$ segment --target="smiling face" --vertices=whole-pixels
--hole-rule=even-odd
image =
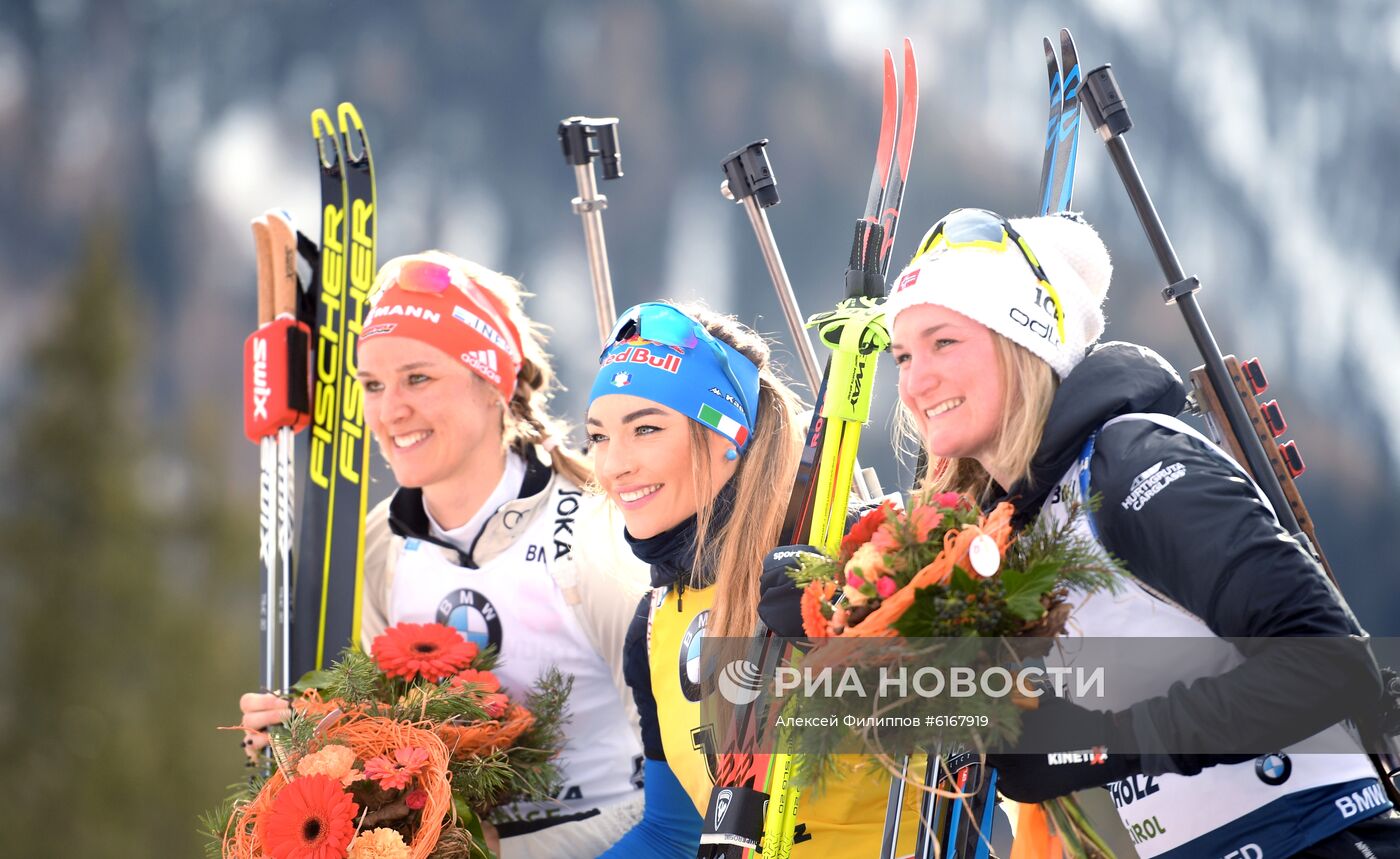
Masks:
[[[899,390],[901,401],[913,416],[927,450],[933,455],[946,458],[972,458],[987,468],[1003,425],[1004,392],[1002,375],[993,334],[988,328],[954,311],[936,305],[917,305],[898,314],[892,334],[892,352],[899,368]]]
[[[480,464],[502,458],[502,401],[496,390],[461,363],[435,347],[414,339],[390,336],[373,338],[359,345],[359,379],[365,391],[364,416],[400,486],[422,488],[427,492],[474,479]]]
[[[690,438],[692,422],[680,413],[644,398],[622,394],[612,394],[599,397],[590,405],[587,423],[598,482],[613,502],[621,509],[628,531],[634,538],[647,539],[674,527],[697,513],[697,494],[712,496],[734,474],[738,462],[725,459],[724,455],[733,445],[715,432],[705,431],[709,469],[693,465]],[[696,486],[707,473],[709,477],[707,485]]]

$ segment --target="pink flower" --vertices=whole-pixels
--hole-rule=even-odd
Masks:
[[[427,799],[427,792],[422,789],[416,789],[405,796],[404,800],[407,807],[413,810],[420,810],[426,805]]]
[[[972,509],[966,497],[956,492],[946,492],[934,495],[929,501],[929,503],[938,507],[948,509]]]
[[[848,572],[846,576],[846,585],[849,587],[858,589],[864,586],[865,582],[860,576],[852,572]]]
[[[893,553],[900,548],[899,542],[891,523],[887,523],[879,528],[871,538],[868,544],[878,552],[882,554]]]
[[[364,770],[366,776],[378,782],[380,787],[386,790],[406,787],[418,773],[425,769],[429,763],[429,756],[426,750],[415,747],[400,747],[394,751],[392,761],[382,755],[366,760]]]
[[[942,523],[944,516],[943,512],[937,507],[925,506],[914,507],[909,516],[909,520],[914,528],[914,537],[916,542],[921,543],[926,542],[932,531]],[[951,495],[957,496],[952,493],[944,493],[944,495]]]
[[[876,590],[879,596],[883,599],[888,598],[896,592],[897,588],[897,584],[892,576],[886,575],[880,578],[876,584]]]
[[[509,699],[504,693],[491,693],[484,696],[481,706],[486,712],[489,717],[494,719],[503,716],[509,705]]]

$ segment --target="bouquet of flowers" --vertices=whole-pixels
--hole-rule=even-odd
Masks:
[[[1116,565],[1090,542],[1077,538],[1071,526],[1076,511],[1060,527],[1038,522],[1017,539],[1011,527],[1012,505],[1003,503],[984,517],[970,498],[953,493],[918,495],[907,509],[899,509],[889,500],[864,514],[843,539],[837,559],[809,556],[793,577],[806,584],[802,601],[804,630],[809,637],[886,637],[923,638],[1017,636],[1052,637],[1062,632],[1070,611],[1066,599],[1070,589],[1093,590],[1112,586]]]
[[[1075,519],[1084,513],[1082,505],[1072,505],[1066,520],[1054,523],[1045,515],[1017,535],[1011,524],[1013,506],[1003,503],[984,516],[972,499],[953,493],[916,495],[906,510],[888,501],[864,514],[843,539],[837,558],[808,556],[792,577],[804,588],[801,602],[804,631],[812,639],[893,639],[880,658],[898,661],[957,663],[961,659],[1000,665],[1046,655],[1065,628],[1072,609],[1067,599],[1071,591],[1112,590],[1121,567],[1096,544],[1078,535]],[[951,723],[978,727],[944,730],[944,741],[974,749],[1016,740],[1020,729],[1020,711],[1034,709],[1038,700],[1014,693],[1002,700],[969,700],[947,705]],[[1042,844],[1054,839],[1074,856],[1111,855],[1072,797],[1063,797],[1031,811],[1028,830],[1043,829]],[[809,733],[804,744],[822,760],[846,739],[830,731]],[[883,753],[879,735],[865,730],[860,737],[866,750]],[[811,654],[821,660],[841,660],[849,645],[825,655]],[[902,704],[879,706],[878,713],[898,713]],[[825,761],[807,777],[814,781],[821,779]],[[799,710],[812,704],[793,700]]]
[[[553,669],[541,676],[522,704],[510,699],[491,670],[497,659],[446,625],[401,623],[375,638],[369,655],[350,649],[328,670],[308,674],[296,687],[292,718],[271,737],[275,771],[265,780],[248,786],[203,820],[212,856],[336,859],[474,859],[488,856],[480,821],[490,810],[515,801],[546,799],[556,788],[560,776],[553,760],[563,743],[562,729],[571,681]]]

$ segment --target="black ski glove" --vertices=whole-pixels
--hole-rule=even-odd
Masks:
[[[789,571],[797,568],[801,554],[823,555],[820,549],[809,545],[790,545],[776,548],[766,556],[760,581],[760,600],[758,609],[761,620],[777,635],[788,638],[804,637],[800,604],[802,590],[789,576]]]
[[[988,754],[988,764],[998,770],[997,786],[1002,794],[1019,802],[1039,802],[1080,790],[1121,780],[1140,771],[1140,757],[1136,752],[1130,713],[1090,710],[1048,693],[1038,699],[1038,708],[1023,712],[1021,736],[1012,747]]]

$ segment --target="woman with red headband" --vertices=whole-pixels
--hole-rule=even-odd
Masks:
[[[431,251],[393,259],[379,272],[359,340],[358,375],[363,388],[365,419],[401,488],[367,515],[361,649],[393,622],[436,622],[451,625],[483,648],[494,644],[502,655],[497,677],[519,695],[550,665],[573,677],[567,744],[558,760],[565,783],[557,800],[513,805],[492,815],[502,857],[595,857],[632,827],[641,814],[637,712],[623,680],[621,654],[632,610],[645,586],[645,571],[622,542],[622,525],[598,498],[583,492],[593,475],[586,460],[561,445],[567,427],[546,409],[554,381],[538,328],[522,314],[520,285],[511,278],[447,254]],[[287,716],[286,702],[271,695],[244,695],[242,707],[253,750],[266,744],[265,728]]]

